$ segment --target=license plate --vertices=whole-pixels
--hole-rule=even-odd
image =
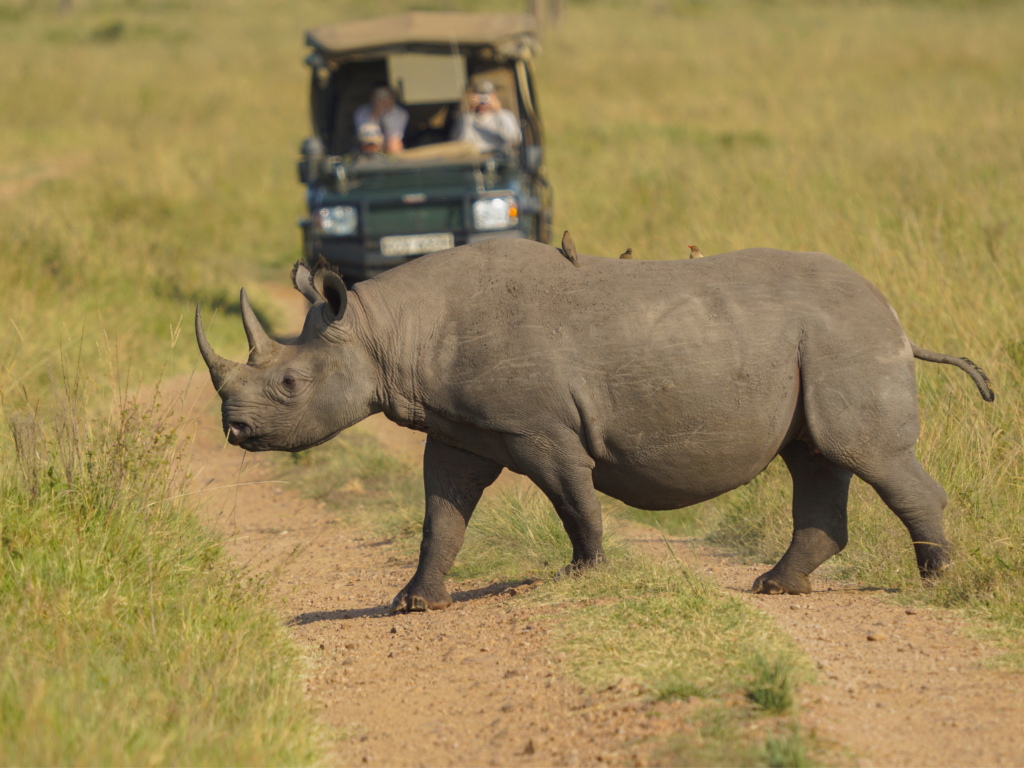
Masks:
[[[454,247],[454,235],[450,233],[433,233],[433,234],[390,236],[381,238],[380,247],[382,255],[388,257],[394,257],[425,254],[448,249]]]

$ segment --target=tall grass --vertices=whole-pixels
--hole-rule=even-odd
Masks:
[[[266,606],[259,584],[228,567],[218,538],[198,523],[183,455],[188,449],[177,420],[161,405],[122,396],[101,418],[86,419],[78,379],[63,379],[39,414],[5,411],[13,435],[2,434],[0,457],[0,708],[0,765],[43,765],[294,764],[313,760],[318,748],[314,716],[301,688],[302,662],[278,616]]]

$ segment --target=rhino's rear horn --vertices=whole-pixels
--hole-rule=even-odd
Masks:
[[[214,387],[219,391],[231,372],[236,368],[237,364],[216,354],[207,340],[202,324],[199,306],[197,305],[195,321],[195,327],[198,345],[203,358],[209,370]]]
[[[243,288],[240,295],[242,320],[250,348],[250,353],[248,361],[250,365],[263,365],[272,361],[280,346],[277,342],[270,338],[263,329],[249,302],[245,289]]]

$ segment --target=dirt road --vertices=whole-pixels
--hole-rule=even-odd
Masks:
[[[446,612],[391,616],[386,607],[414,570],[414,562],[395,554],[400,550],[363,532],[339,527],[329,512],[288,485],[266,456],[247,454],[224,443],[214,394],[208,384],[194,396],[199,421],[192,466],[199,486],[205,488],[206,515],[225,535],[231,557],[260,573],[274,572],[270,592],[309,655],[308,692],[319,707],[335,752],[330,762],[378,765],[644,765],[655,762],[663,738],[685,728],[689,703],[652,703],[629,684],[601,692],[583,690],[568,677],[546,636],[560,609],[539,613],[521,602],[522,585],[464,582],[450,585],[456,603]],[[817,580],[812,596],[751,596],[747,590],[762,566],[744,565],[694,542],[671,539],[676,554],[774,617],[781,632],[789,632],[819,666],[819,682],[799,690],[800,723],[836,748],[835,763],[914,766],[1024,765],[1024,676],[983,669],[989,650],[967,637],[956,617],[931,610],[909,611],[888,602],[881,591]],[[421,437],[375,416],[358,427],[375,435],[387,449],[411,458],[422,451]],[[637,526],[628,533],[637,546],[667,555],[661,535]]]

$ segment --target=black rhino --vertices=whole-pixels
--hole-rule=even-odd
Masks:
[[[922,350],[910,342],[888,302],[873,285],[832,256],[757,248],[686,261],[645,261],[578,256],[578,268],[553,247],[530,241],[493,240],[426,256],[349,289],[330,268],[295,266],[294,284],[312,303],[300,336],[292,345],[275,342],[262,330],[242,290],[242,316],[251,349],[247,365],[219,358],[205,338],[197,307],[196,330],[201,351],[222,401],[223,426],[230,442],[251,451],[308,449],[377,412],[427,435],[424,462],[426,509],[418,569],[393,602],[394,611],[441,609],[452,603],[445,582],[477,502],[504,467],[527,476],[549,497],[573,545],[572,567],[602,560],[602,514],[596,490],[643,509],[666,510],[697,504],[749,482],[780,454],[792,475],[794,529],[791,546],[779,562],[753,583],[755,593],[809,593],[811,572],[847,544],[847,496],[853,473],[870,484],[908,529],[922,577],[937,574],[951,563],[942,518],[947,496],[914,456],[919,427],[914,358],[959,366],[973,378],[985,400],[994,399],[985,376],[971,361]]]

